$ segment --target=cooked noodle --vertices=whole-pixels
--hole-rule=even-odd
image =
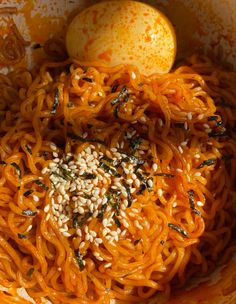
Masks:
[[[188,63],[165,75],[141,76],[134,66],[103,67],[98,64],[80,63],[71,59],[61,63],[46,62],[34,76],[27,70],[16,70],[6,76],[0,75],[1,103],[0,192],[0,284],[8,288],[24,287],[33,299],[45,297],[56,303],[109,303],[111,299],[118,299],[130,303],[150,298],[157,292],[170,293],[171,284],[183,285],[189,278],[200,274],[205,275],[215,269],[226,247],[228,258],[235,250],[232,234],[235,228],[236,198],[235,184],[236,176],[236,147],[235,143],[236,97],[235,91],[236,73],[222,70],[205,57],[192,56]]]

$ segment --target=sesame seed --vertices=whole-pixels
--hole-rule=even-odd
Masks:
[[[201,176],[201,173],[199,172],[197,172],[193,175],[197,177]]]
[[[54,144],[50,144],[50,146],[51,150],[56,151],[57,149],[56,145]]]
[[[132,194],[136,191],[136,188],[131,188],[130,191],[131,195]]]
[[[111,233],[110,234],[115,237],[117,235],[117,231],[111,231]]]
[[[35,195],[32,196],[34,201],[37,202],[39,201],[39,197]]]
[[[84,247],[85,246],[85,242],[81,242],[79,246],[80,249]]]
[[[91,230],[90,233],[90,234],[92,237],[96,237],[97,235],[97,233],[96,232]]]
[[[136,75],[132,70],[131,77],[132,79],[136,79]]]
[[[130,173],[129,170],[130,169],[124,168],[125,175],[126,173],[128,175]]]
[[[76,231],[76,234],[81,237],[82,237],[82,234],[81,229],[78,228]]]
[[[121,233],[122,238],[124,235],[125,237],[125,235],[127,231],[125,228]]]
[[[58,153],[54,152],[53,153],[53,157],[57,158],[58,157]]]
[[[136,179],[135,181],[135,185],[138,189],[140,187],[140,183],[139,179]]]
[[[183,141],[183,143],[182,141],[180,145],[183,147],[186,146],[188,142],[186,141]]]
[[[93,214],[93,218],[96,218],[98,215],[99,211],[97,210],[95,210]]]
[[[44,212],[47,213],[49,212],[50,206],[51,205],[46,205],[44,208]]]
[[[187,115],[188,120],[192,120],[192,112],[188,112]]]
[[[68,237],[70,237],[72,235],[66,231],[64,231],[63,233],[62,231],[63,236]]]
[[[104,266],[104,268],[108,268],[112,266],[112,263],[106,263]]]
[[[96,257],[96,259],[100,261],[104,261],[104,259],[100,256]]]
[[[129,203],[127,199],[126,198],[123,202],[126,208],[128,207]]]
[[[131,185],[133,183],[133,179],[128,179],[126,182]]]
[[[178,146],[178,149],[181,154],[183,154],[184,151],[183,150],[181,146]]]
[[[84,133],[83,133],[82,137],[85,139],[88,135],[88,133],[86,132]],[[91,148],[88,147],[85,151],[88,153],[91,153],[91,149],[90,152],[87,152],[90,150],[87,150]]]
[[[160,198],[163,194],[163,190],[162,189],[158,189],[157,192],[157,193]]]
[[[102,244],[103,242],[104,241],[100,238],[96,238],[94,241],[99,244]]]
[[[30,224],[26,230],[26,232],[29,232],[32,228],[34,226],[31,225]]]
[[[199,159],[201,157],[200,154],[195,154],[195,158]]]
[[[197,116],[198,120],[202,120],[204,118],[204,114],[200,114]]]
[[[134,224],[136,227],[137,228],[141,230],[144,228],[140,225],[140,224],[138,220],[136,220],[135,219]]]
[[[123,220],[123,224],[125,228],[128,228],[129,226],[128,222],[124,221]]]
[[[59,163],[60,162],[59,158],[54,158],[53,162],[55,163]]]
[[[153,171],[157,171],[158,167],[159,166],[155,163],[153,163],[152,168]]]
[[[157,120],[160,127],[164,126],[163,125],[163,122],[161,118],[158,118]]]
[[[203,124],[204,128],[209,129],[211,127],[207,124]]]
[[[184,172],[183,171],[182,169],[178,168],[175,170],[180,173]]]
[[[123,197],[127,198],[128,196],[127,192],[122,189],[121,191],[123,196]]]
[[[184,129],[187,130],[188,130],[188,125],[186,121],[184,124]]]
[[[49,171],[47,167],[46,167],[44,168],[43,168],[41,172],[43,175],[47,173]]]
[[[48,221],[50,217],[50,213],[48,213],[45,219],[45,221]]]
[[[148,185],[151,189],[153,186],[153,182],[150,178],[147,182]]]
[[[140,119],[140,122],[145,123],[146,121],[146,119],[143,115]]]
[[[197,206],[201,207],[204,206],[204,203],[200,201],[197,201],[197,204],[196,202]]]
[[[173,208],[176,208],[177,206],[177,202],[174,202],[173,204]]]

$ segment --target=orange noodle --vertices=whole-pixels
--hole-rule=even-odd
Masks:
[[[39,302],[41,297],[47,298],[53,303],[109,303],[112,298],[129,303],[141,301],[161,292],[168,296],[172,285],[181,286],[191,277],[210,273],[219,263],[225,250],[228,260],[236,250],[233,235],[235,230],[236,196],[235,188],[236,172],[235,122],[236,118],[236,74],[222,69],[203,56],[192,56],[185,64],[165,75],[142,76],[134,66],[122,65],[110,68],[96,64],[82,63],[72,59],[62,62],[50,62],[43,64],[37,72],[30,72],[24,69],[16,70],[6,75],[0,75],[1,104],[0,189],[0,284],[10,290],[21,287],[34,299]]]

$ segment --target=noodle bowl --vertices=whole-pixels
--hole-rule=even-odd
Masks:
[[[160,291],[169,296],[172,285],[181,286],[190,278],[200,273],[205,275],[215,269],[224,251],[226,260],[234,251],[234,245],[231,241],[235,225],[235,176],[236,172],[235,117],[235,73],[222,70],[206,57],[192,56],[188,61],[167,75],[142,76],[135,67],[122,65],[110,68],[94,63],[82,63],[70,59],[64,62],[49,62],[44,64],[36,74],[20,69],[0,78],[2,97],[1,112],[0,223],[0,284],[6,287],[23,287],[33,299],[48,298],[54,303],[109,303],[111,299],[117,299],[130,303],[148,299]]]

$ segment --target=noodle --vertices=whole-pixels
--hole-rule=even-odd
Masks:
[[[55,303],[110,303],[111,298],[130,303],[152,298],[158,291],[168,297],[172,286],[177,287],[183,285],[190,277],[209,274],[219,263],[225,248],[228,260],[235,251],[233,235],[235,229],[236,197],[235,187],[236,173],[236,151],[235,136],[236,116],[235,73],[222,70],[207,58],[194,55],[184,64],[167,75],[142,76],[135,67],[121,65],[111,68],[94,63],[81,63],[72,59],[62,62],[50,62],[43,64],[38,72],[34,74],[22,69],[0,76],[1,101],[0,192],[0,285],[11,289],[23,287],[34,300],[39,301],[43,297]],[[7,294],[4,302],[10,303]]]

